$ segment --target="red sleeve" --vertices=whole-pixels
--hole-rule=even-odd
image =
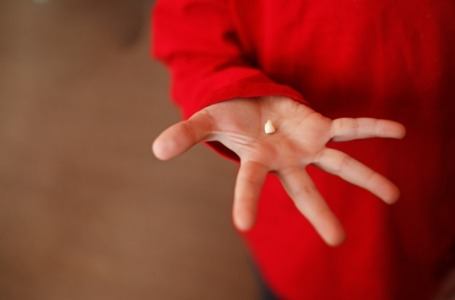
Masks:
[[[153,55],[168,66],[172,75],[172,96],[177,105],[182,109],[184,117],[188,117],[199,110],[209,105],[235,98],[247,98],[263,96],[285,96],[303,102],[301,94],[288,86],[274,82],[258,69],[249,64],[242,52],[231,18],[228,0],[160,0],[155,6],[152,17],[153,43]]]

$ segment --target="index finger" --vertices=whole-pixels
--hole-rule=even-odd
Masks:
[[[266,166],[258,162],[250,161],[242,161],[239,170],[236,182],[235,189],[233,211],[233,219],[238,229],[244,231],[250,229],[254,223],[257,209],[257,205],[262,189],[265,180],[269,170]]]

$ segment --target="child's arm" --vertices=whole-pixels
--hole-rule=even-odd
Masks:
[[[305,168],[308,164],[313,164],[326,171],[342,178],[371,192],[390,205],[397,200],[399,193],[398,188],[386,178],[342,152],[325,146],[328,140],[343,141],[373,137],[402,138],[405,132],[403,126],[396,122],[366,118],[351,119],[347,118],[332,120],[321,115],[305,105],[284,97],[261,97],[254,100],[248,99],[238,99],[212,105],[205,108],[194,114],[190,119],[178,123],[165,130],[156,140],[153,146],[153,151],[158,158],[165,160],[172,158],[184,152],[199,142],[216,140],[238,155],[241,163],[236,183],[233,214],[235,224],[242,230],[250,229],[254,222],[257,203],[266,175],[270,172],[277,174],[286,190],[298,209],[308,220],[328,245],[339,245],[344,239],[344,229],[317,190]],[[275,124],[276,132],[270,135],[264,133],[264,125],[269,119]]]
[[[342,152],[325,147],[328,140],[341,141],[373,137],[402,138],[405,132],[403,125],[390,121],[364,118],[356,119],[345,118],[334,120],[328,119],[305,105],[300,94],[291,88],[274,82],[257,69],[248,64],[237,41],[225,1],[217,0],[160,0],[155,8],[154,21],[155,55],[169,66],[172,72],[173,92],[174,99],[182,108],[186,117],[193,115],[190,119],[178,123],[165,130],[156,140],[153,147],[155,155],[161,159],[169,159],[178,155],[202,141],[217,141],[235,153],[240,159],[241,163],[236,183],[233,215],[235,223],[240,229],[246,230],[253,225],[258,200],[265,177],[270,171],[277,174],[296,206],[329,245],[336,245],[342,242],[344,233],[341,225],[317,190],[305,169],[307,165],[314,164],[326,171],[368,190],[389,204],[398,199],[399,192],[396,186],[385,178]],[[271,119],[278,131],[268,136],[264,131],[264,124]]]
[[[301,94],[288,86],[277,83],[270,79],[260,70],[252,66],[240,46],[229,11],[228,1],[222,0],[158,0],[153,12],[152,20],[153,40],[153,55],[169,67],[172,77],[172,94],[173,98],[183,111],[186,118],[208,105],[235,98],[248,98],[262,96],[279,95],[303,101]]]

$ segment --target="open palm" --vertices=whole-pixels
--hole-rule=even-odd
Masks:
[[[399,193],[398,188],[386,178],[340,151],[326,147],[328,140],[343,141],[373,137],[402,138],[406,134],[403,125],[393,121],[365,118],[343,118],[332,120],[316,112],[307,106],[290,99],[281,97],[264,97],[257,99],[239,99],[212,105],[196,113],[188,120],[177,123],[165,130],[154,142],[153,151],[158,158],[165,160],[175,157],[201,141],[216,141],[220,142],[238,155],[241,163],[236,182],[233,213],[234,222],[239,229],[246,230],[252,226],[255,218],[257,203],[266,175],[270,172],[275,172],[298,209],[309,221],[328,245],[339,245],[343,240],[345,235],[341,225],[317,190],[305,168],[308,164],[313,164],[330,173],[338,176],[373,193],[387,203],[393,203],[398,199]],[[270,136],[264,133],[264,124],[270,119],[278,130]]]

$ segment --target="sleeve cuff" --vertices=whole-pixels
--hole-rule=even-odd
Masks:
[[[254,98],[266,96],[280,96],[289,98],[304,104],[308,104],[303,97],[301,93],[289,86],[280,84],[264,78],[261,76],[251,76],[233,84],[231,84],[209,92],[203,92],[196,98],[197,100],[190,105],[184,106],[182,109],[183,117],[186,119],[198,111],[208,106],[222,102],[240,98]]]

